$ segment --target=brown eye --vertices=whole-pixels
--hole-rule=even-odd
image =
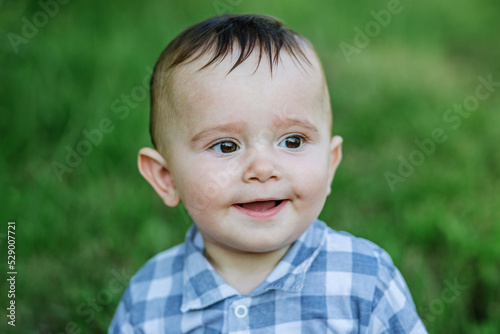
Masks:
[[[280,146],[285,147],[291,149],[295,149],[299,148],[303,144],[303,140],[301,137],[297,136],[292,136],[285,138],[280,144]]]
[[[212,147],[214,151],[224,154],[232,153],[238,150],[239,148],[237,144],[231,141],[224,141],[216,144]]]

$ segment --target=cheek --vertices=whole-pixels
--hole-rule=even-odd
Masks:
[[[226,194],[228,194],[228,187],[231,181],[224,169],[219,168],[208,161],[190,161],[186,159],[182,166],[177,166],[176,180],[177,190],[181,199],[189,213],[193,216],[198,216],[206,214],[210,212],[208,209],[217,207],[219,203],[223,202]]]
[[[292,179],[292,183],[297,194],[305,200],[317,201],[324,197],[326,198],[326,194],[328,179],[328,175],[327,160],[320,155],[305,156],[299,163],[294,164],[294,175]]]

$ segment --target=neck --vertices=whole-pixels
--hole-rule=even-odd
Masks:
[[[262,283],[273,270],[289,249],[290,245],[272,251],[260,253],[237,251],[206,242],[205,247],[204,254],[207,259],[213,266],[217,273],[230,285],[243,295],[247,295]]]

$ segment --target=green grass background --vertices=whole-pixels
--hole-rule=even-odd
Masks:
[[[10,31],[21,36],[24,18],[33,23],[33,16],[43,8],[35,1],[2,1],[0,17],[1,138],[0,183],[0,261],[0,333],[104,333],[125,288],[114,280],[117,273],[127,279],[153,255],[183,241],[189,222],[182,209],[165,207],[136,169],[136,153],[141,147],[150,145],[148,134],[148,98],[135,98],[126,115],[113,112],[114,101],[139,89],[166,44],[185,27],[225,11],[262,13],[277,16],[313,42],[323,62],[329,84],[335,120],[334,132],[344,137],[344,157],[321,217],[332,227],[369,239],[386,249],[406,279],[421,316],[431,333],[500,333],[500,213],[500,155],[497,148],[500,141],[500,86],[455,130],[443,120],[444,111],[474,94],[480,75],[500,82],[499,5],[497,0],[455,1],[401,0],[402,12],[392,16],[390,23],[348,62],[338,46],[343,42],[353,44],[355,26],[363,29],[373,18],[369,11],[386,9],[389,1],[252,1],[248,0],[194,1],[145,1],[134,2],[69,1],[15,53],[7,35]],[[400,155],[407,159],[416,148],[414,141],[429,138],[435,128],[442,128],[448,138],[392,192],[383,175],[386,171],[397,173]],[[113,128],[81,163],[59,181],[52,165],[54,161],[65,163],[67,147],[75,148],[85,138],[82,131],[96,129],[105,117],[111,120]],[[16,221],[16,294],[17,320],[15,329],[7,325],[6,234],[8,220]],[[464,288],[451,296],[446,284],[456,282]]]

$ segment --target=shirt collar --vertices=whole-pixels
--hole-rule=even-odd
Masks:
[[[195,225],[193,225],[186,234],[183,279],[183,293],[181,311],[185,312],[205,308],[231,296],[240,296],[239,292],[224,281],[218,274],[203,254],[204,245],[203,240]],[[283,258],[274,269],[264,282],[250,293],[249,298],[273,289],[293,293],[297,293],[302,290],[306,272],[320,251],[326,239],[326,224],[316,220],[294,243]]]

